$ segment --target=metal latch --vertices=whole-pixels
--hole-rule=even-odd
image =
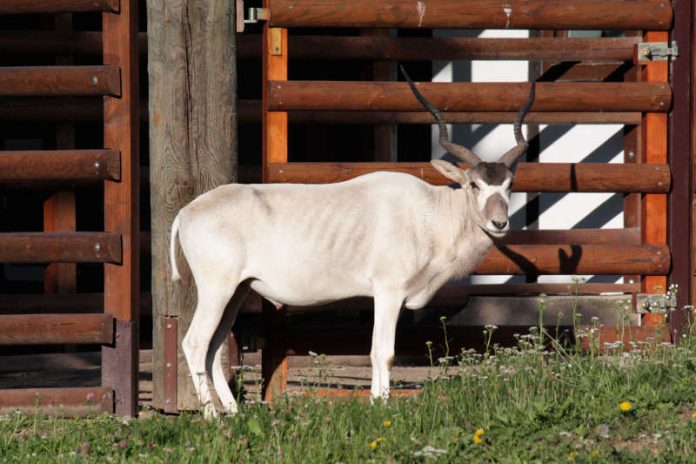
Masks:
[[[268,20],[270,16],[268,8],[247,8],[247,16],[244,20],[244,24],[256,23],[262,21]]]
[[[635,45],[634,54],[634,63],[640,63],[662,61],[670,61],[676,59],[678,56],[678,50],[677,41],[672,41],[671,46],[666,42],[649,42],[639,43]]]

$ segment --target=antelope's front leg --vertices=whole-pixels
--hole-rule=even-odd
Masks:
[[[378,398],[388,399],[389,393],[390,370],[393,365],[396,327],[403,300],[399,293],[383,291],[375,293],[374,313],[374,322],[371,353],[372,371],[371,395],[373,399]]]

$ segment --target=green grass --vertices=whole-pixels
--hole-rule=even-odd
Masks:
[[[370,405],[358,400],[339,402],[309,397],[284,398],[271,410],[261,404],[243,404],[239,415],[208,423],[195,413],[170,418],[155,414],[149,418],[127,421],[107,415],[83,419],[60,419],[14,414],[0,418],[0,462],[169,462],[279,462],[296,463],[429,462],[667,462],[696,462],[696,338],[688,336],[680,346],[666,346],[656,343],[638,344],[632,352],[623,355],[618,347],[611,354],[575,353],[572,346],[543,349],[539,336],[522,336],[516,349],[491,346],[487,355],[465,352],[456,357],[457,366],[439,367],[448,377],[425,383],[423,396],[391,399],[387,404]],[[620,410],[621,402],[631,402],[629,411]]]

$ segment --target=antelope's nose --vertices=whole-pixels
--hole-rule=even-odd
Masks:
[[[508,222],[506,221],[503,222],[491,221],[492,223],[497,229],[502,230],[507,226]]]

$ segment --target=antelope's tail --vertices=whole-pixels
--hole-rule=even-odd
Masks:
[[[180,274],[179,274],[176,262],[176,243],[180,222],[179,214],[178,213],[172,224],[170,242],[170,254],[171,276],[171,281],[176,281],[180,280]]]

